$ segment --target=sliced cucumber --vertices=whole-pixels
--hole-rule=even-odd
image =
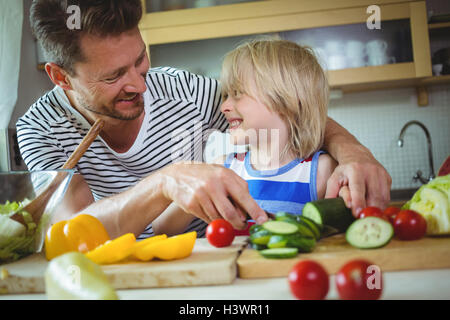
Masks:
[[[259,251],[259,252],[263,257],[271,259],[275,259],[292,258],[298,255],[298,249],[296,248],[275,248],[273,249],[267,249]]]
[[[269,241],[272,234],[271,232],[265,229],[262,229],[258,231],[251,234],[250,235],[250,241],[254,244],[263,245],[267,245],[267,244]]]
[[[250,248],[260,251],[261,250],[267,249],[267,246],[265,245],[250,243]]]
[[[262,225],[257,224],[253,224],[249,229],[249,233],[250,235],[257,232],[262,230],[263,229]]]
[[[306,203],[304,207],[302,212],[303,216],[309,218],[319,225],[322,226],[327,225],[336,229],[340,232],[345,232],[350,225],[354,220],[351,210],[347,208],[342,198],[334,198],[330,199],[323,199]]]
[[[289,235],[272,235],[270,238],[268,244],[267,242],[267,247],[270,248],[281,248],[286,247],[287,242],[288,244],[288,238],[291,236]]]
[[[303,235],[297,233],[297,234],[290,235],[286,236],[287,240],[286,247],[292,247],[297,248],[299,252],[304,252],[302,253],[311,252],[314,248],[316,243],[316,239],[313,237],[309,237],[301,236]]]
[[[290,220],[294,220],[295,222],[296,216],[296,215],[289,213],[281,211],[275,214],[275,220],[280,221]]]
[[[321,233],[324,227],[320,226],[312,220],[311,219],[300,215],[300,216],[297,217],[297,220],[301,221],[309,227],[309,228],[313,233],[316,240],[319,240],[321,236]]]
[[[389,243],[394,234],[394,229],[390,223],[380,218],[374,217],[366,217],[368,218],[359,219],[352,223],[347,230],[346,235],[346,239],[348,243],[357,248],[365,249],[378,248],[384,246]]]
[[[298,226],[295,224],[283,221],[275,221],[271,220],[264,223],[262,224],[263,228],[275,234],[292,234],[298,231]]]

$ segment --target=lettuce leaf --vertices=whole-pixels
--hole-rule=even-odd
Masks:
[[[450,175],[442,176],[436,178],[427,184],[420,187],[413,196],[401,209],[408,209],[413,210],[421,214],[427,220],[427,235],[439,235],[450,234]]]

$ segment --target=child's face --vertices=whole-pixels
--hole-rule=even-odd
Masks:
[[[287,129],[285,124],[281,119],[279,115],[269,110],[269,108],[259,101],[246,94],[236,92],[225,95],[225,99],[221,107],[221,112],[225,115],[230,125],[229,129],[231,137],[231,143],[239,145],[249,144],[255,146],[269,145],[273,142],[282,144],[287,137]],[[280,150],[285,146],[280,145]]]

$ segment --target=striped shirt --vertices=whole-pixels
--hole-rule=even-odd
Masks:
[[[250,163],[250,152],[245,153],[245,158],[238,154],[232,154],[228,155],[225,161],[224,166],[231,169],[242,178],[247,181],[250,194],[261,208],[266,211],[274,214],[281,211],[287,212],[293,214],[301,214],[304,205],[308,202],[317,200],[317,187],[316,180],[319,155],[324,151],[318,151],[312,156],[306,159],[295,159],[289,163],[278,169],[261,171],[255,170]]]
[[[165,67],[149,69],[145,80],[147,89],[144,95],[145,117],[136,140],[130,149],[123,153],[118,153],[111,149],[99,135],[77,164],[75,171],[83,175],[91,190],[95,201],[125,191],[153,172],[174,162],[189,160],[202,161],[204,146],[210,133],[215,130],[225,131],[228,123],[220,111],[221,93],[219,84],[216,80],[193,74],[186,71]],[[71,106],[64,90],[58,86],[37,100],[16,124],[20,151],[29,170],[48,170],[60,168],[78,145],[91,126],[81,114]],[[196,218],[185,231],[197,230],[199,236],[203,236],[207,224]],[[143,238],[154,235],[150,224],[138,238]]]

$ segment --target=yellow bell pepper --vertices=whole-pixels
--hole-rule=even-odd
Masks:
[[[90,215],[84,214],[80,214],[68,220],[58,222],[51,226],[47,232],[44,243],[45,243],[46,259],[50,260],[64,253],[72,251],[87,252],[92,250],[109,240],[110,238],[102,223],[96,218]]]
[[[171,260],[184,258],[190,255],[193,249],[195,242],[197,234],[195,231],[175,236],[165,239],[159,239],[147,244],[140,247],[133,253],[135,257],[142,261],[148,261],[154,258],[157,258],[163,260]]]
[[[64,232],[71,248],[77,251],[84,253],[94,249],[109,240],[111,240],[106,230],[101,222],[93,216],[85,214],[80,214],[69,220],[67,222],[64,228]]]
[[[127,233],[115,239],[110,241],[106,241],[104,244],[99,246],[91,251],[87,252],[86,256],[94,262],[98,264],[110,264],[118,262],[124,259],[129,256],[132,252],[136,243],[136,239],[133,233]]]
[[[46,234],[45,241],[44,240],[45,248],[45,252],[47,260],[50,260],[62,254],[72,251],[70,248],[63,230],[66,224],[66,221],[60,221],[52,225],[49,229]]]

